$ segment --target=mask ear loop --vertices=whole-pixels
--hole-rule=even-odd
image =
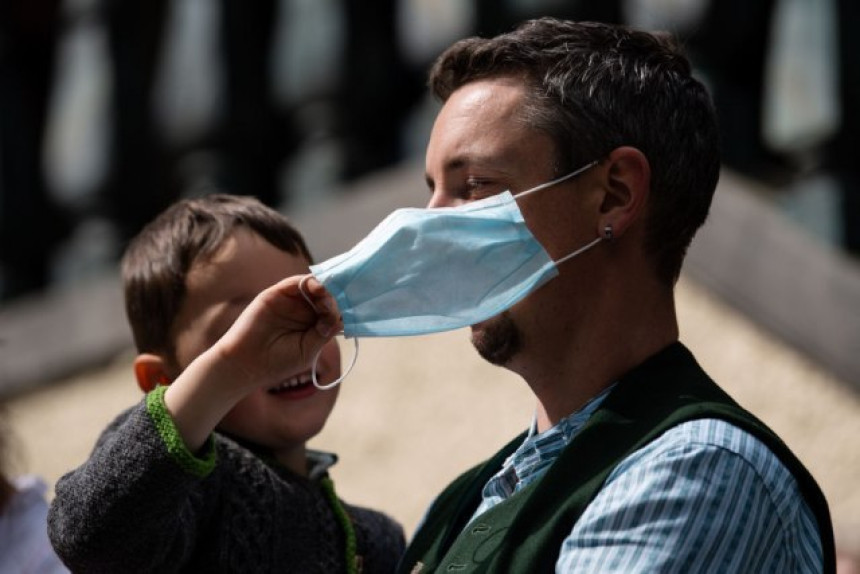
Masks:
[[[599,163],[599,160],[594,160],[572,172],[528,190],[519,193],[514,196],[520,198],[555,185],[570,179],[586,171]],[[557,266],[573,258],[590,249],[602,241],[604,237],[597,237],[597,238],[559,259],[553,262]],[[611,230],[611,224],[606,237],[607,241],[612,239]]]
[[[528,190],[523,191],[515,195],[516,198],[524,197],[531,194],[553,186],[575,177],[576,176],[586,171],[600,162],[597,159],[587,164],[572,172],[550,181],[546,182]]]
[[[332,382],[327,384],[320,384],[317,378],[316,369],[317,361],[322,351],[322,347],[315,355],[313,362],[311,376],[312,374],[312,383],[317,389],[325,391],[330,390],[341,384],[350,373],[355,365],[356,364],[359,352],[359,343],[358,338],[351,338],[354,342],[354,353],[351,361],[345,373],[342,374],[339,378]]]
[[[317,376],[316,366],[322,351],[323,347],[318,350],[313,358],[311,374],[313,384],[317,389],[325,391],[330,390],[341,384],[350,373],[356,364],[359,352],[359,342],[357,338],[351,338],[354,342],[354,353],[351,361],[345,373],[334,381],[324,385],[319,383]],[[302,296],[311,308],[316,310],[316,307],[305,291],[304,287],[305,281],[311,277],[311,275],[306,275],[300,281],[299,286],[299,290]]]
[[[564,256],[559,259],[554,261],[554,264],[557,266],[573,258],[590,249],[602,241],[604,241],[603,237],[598,236],[597,238],[579,248],[572,252]]]

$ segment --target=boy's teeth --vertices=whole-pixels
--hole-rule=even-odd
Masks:
[[[301,385],[311,383],[311,376],[306,374],[295,377],[293,377],[283,382],[270,390],[276,391],[285,390],[296,387]]]

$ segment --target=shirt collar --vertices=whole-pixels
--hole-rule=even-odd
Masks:
[[[517,450],[508,457],[503,466],[510,473],[517,477],[515,490],[521,488],[537,478],[554,462],[561,452],[573,439],[609,394],[616,384],[613,384],[591,399],[580,409],[560,420],[557,424],[543,432],[538,433],[536,416],[533,420],[526,438]]]
[[[617,383],[613,383],[597,395],[593,397],[580,409],[563,418],[554,426],[541,433],[537,432],[537,419],[536,415],[534,416],[528,433],[523,444],[527,443],[532,440],[539,440],[547,435],[561,433],[565,444],[569,443],[585,423],[610,393]]]
[[[541,477],[573,439],[615,386],[614,382],[606,389],[591,399],[580,409],[564,418],[551,428],[541,433],[537,433],[537,422],[535,418],[523,443],[506,459],[501,468],[485,485],[482,491],[482,501],[476,510],[473,518],[484,512]]]
[[[312,480],[317,480],[326,474],[331,467],[335,465],[338,459],[334,453],[308,449],[306,453],[308,472],[308,477]]]

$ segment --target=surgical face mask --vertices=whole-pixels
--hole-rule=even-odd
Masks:
[[[593,162],[569,174],[513,196],[509,191],[481,200],[455,207],[399,209],[392,213],[350,251],[311,267],[311,272],[333,296],[341,314],[346,338],[416,335],[447,331],[479,323],[508,309],[558,274],[557,265],[591,248],[600,241],[600,237],[554,262],[527,227],[515,199],[549,187],[576,176],[597,163]]]

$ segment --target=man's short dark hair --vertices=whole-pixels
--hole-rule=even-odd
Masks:
[[[671,36],[661,33],[649,33],[618,26],[587,22],[580,23],[544,18],[525,22],[513,31],[490,39],[470,38],[455,43],[438,58],[430,73],[429,83],[434,94],[443,101],[459,88],[473,81],[505,76],[521,78],[527,90],[527,99],[520,118],[527,126],[547,133],[556,142],[558,175],[606,155],[619,146],[634,146],[648,158],[652,174],[645,249],[653,258],[659,277],[669,284],[677,280],[687,247],[707,216],[720,171],[719,140],[714,107],[705,87],[691,75],[691,65]]]
[[[171,329],[185,296],[187,275],[193,265],[214,256],[237,228],[243,227],[257,234],[273,246],[285,252],[307,259],[312,264],[312,258],[303,238],[285,216],[251,197],[222,194],[211,194],[200,198],[180,200],[162,213],[151,222],[132,240],[123,257],[121,265],[127,315],[138,352],[157,353],[175,360]]]

